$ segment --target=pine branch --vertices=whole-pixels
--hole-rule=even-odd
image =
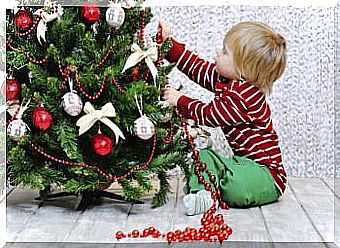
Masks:
[[[66,154],[69,159],[75,160],[79,162],[83,162],[83,158],[80,153],[78,149],[78,139],[77,130],[73,127],[69,126],[65,121],[61,121],[56,125],[53,128],[58,138],[57,139],[60,143],[60,145]]]
[[[159,172],[158,175],[158,177],[160,181],[160,188],[158,192],[155,195],[152,200],[152,206],[153,208],[162,206],[163,205],[168,201],[169,197],[168,195],[171,191],[171,187],[169,183],[168,179],[165,172]]]

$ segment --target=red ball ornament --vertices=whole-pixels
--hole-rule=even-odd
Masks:
[[[52,122],[52,114],[45,108],[41,106],[39,107],[37,107],[32,113],[33,125],[38,129],[42,130],[46,130],[51,126]]]
[[[138,67],[136,67],[133,72],[132,80],[135,81],[139,80],[140,76],[140,71]]]
[[[14,21],[15,25],[18,30],[18,31],[23,32],[27,31],[31,27],[33,23],[33,19],[32,15],[29,11],[22,9],[21,9],[15,14],[14,19]]]
[[[6,80],[6,99],[9,100],[13,100],[17,99],[20,91],[20,85],[17,80],[13,78],[10,78]]]
[[[101,133],[97,133],[97,134],[93,136],[92,141],[92,147],[95,153],[100,155],[104,156],[108,154],[112,151],[112,147],[113,147],[111,139],[107,136]]]
[[[83,7],[82,6],[81,12],[82,18],[87,22],[91,24],[92,24],[99,20],[100,15],[100,11],[98,6],[94,3],[88,2],[87,1]]]

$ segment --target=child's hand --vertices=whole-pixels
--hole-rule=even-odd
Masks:
[[[182,96],[182,93],[172,88],[168,87],[164,88],[166,89],[163,89],[164,96],[163,97],[164,100],[170,104],[168,105],[174,106],[178,105],[177,104],[178,99]]]
[[[167,38],[171,37],[172,33],[171,29],[171,25],[169,23],[162,21],[159,22],[159,23],[157,35],[157,41],[160,43],[164,42]]]

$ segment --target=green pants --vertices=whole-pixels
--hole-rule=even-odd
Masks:
[[[207,165],[207,169],[216,177],[216,181],[221,192],[223,200],[231,207],[239,207],[243,208],[262,205],[277,201],[280,195],[274,184],[274,181],[270,173],[268,168],[261,166],[252,160],[242,157],[235,156],[231,159],[227,159],[219,155],[211,149],[200,150],[200,159]],[[192,175],[188,183],[188,188],[191,193],[204,189],[204,187],[198,180],[193,167],[192,170]],[[201,172],[207,182],[209,182],[209,178],[205,172]]]

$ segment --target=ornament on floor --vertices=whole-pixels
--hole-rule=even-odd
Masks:
[[[135,132],[138,137],[144,140],[147,140],[154,136],[155,132],[155,126],[148,117],[144,114],[143,113],[143,108],[142,110],[143,105],[142,101],[142,97],[140,95],[140,101],[138,101],[138,97],[135,93],[135,99],[137,107],[141,116],[141,117],[136,120],[135,119],[134,126]]]
[[[90,102],[86,102],[84,106],[84,112],[87,114],[83,116],[77,121],[76,125],[79,126],[79,135],[81,135],[87,131],[98,121],[100,121],[107,125],[113,131],[116,138],[116,143],[118,143],[119,139],[119,137],[123,139],[125,139],[125,138],[122,132],[116,124],[111,121],[108,117],[115,117],[116,113],[112,103],[108,103],[103,106],[100,110],[95,110],[95,109]]]
[[[32,115],[33,124],[37,129],[45,131],[46,130],[51,126],[53,120],[52,115],[43,105],[42,103],[40,106],[33,110]]]
[[[82,8],[81,11],[81,15],[84,20],[88,23],[90,24],[94,24],[96,22],[100,19],[100,11],[98,6],[93,2],[88,2],[88,0]]]
[[[156,82],[157,72],[158,74],[157,69],[154,63],[152,62],[156,62],[158,58],[158,50],[156,46],[151,47],[144,51],[135,43],[133,43],[131,47],[131,51],[133,52],[128,58],[122,72],[124,72],[128,69],[134,66],[144,59],[146,63],[150,70],[154,80],[154,86],[157,87]]]
[[[63,9],[60,4],[58,4],[54,1],[49,0],[45,0],[44,5],[44,7],[36,11],[35,14],[39,16],[41,15],[41,19],[38,24],[37,29],[37,38],[40,44],[41,44],[41,38],[46,43],[46,39],[45,35],[47,30],[47,23],[55,20],[56,19],[60,20],[60,18],[63,14]]]
[[[19,32],[24,32],[28,30],[32,27],[33,23],[33,17],[32,13],[27,10],[26,10],[23,8],[22,8],[15,14],[14,19],[14,23],[16,27]]]
[[[68,80],[69,82],[70,92],[67,93],[63,96],[62,105],[66,113],[72,116],[76,116],[80,114],[82,110],[83,106],[82,100],[81,100],[80,96],[75,93],[78,93],[74,90],[73,89],[73,80],[69,78]]]
[[[27,109],[30,102],[30,98],[29,101],[23,107],[24,99],[20,106],[19,105],[15,103],[15,111],[10,112],[11,111],[7,110],[11,115],[12,116],[13,116],[19,106],[20,108],[20,109],[16,115],[14,120],[8,124],[7,131],[8,136],[17,141],[27,133],[27,130],[30,130],[27,124],[22,120],[22,116],[25,110]]]
[[[92,138],[92,142],[91,142],[93,150],[96,154],[104,156],[109,154],[110,153],[111,153],[113,146],[111,139],[106,135],[101,133],[100,129],[97,134],[95,134]]]
[[[20,90],[20,85],[18,81],[14,78],[11,76],[10,75],[8,79],[6,79],[6,100],[9,101],[18,99],[19,94]]]
[[[109,1],[108,10],[107,8],[106,15],[106,20],[108,24],[114,28],[119,29],[122,25],[124,23],[125,17],[125,13],[120,3],[116,3],[112,1]]]

